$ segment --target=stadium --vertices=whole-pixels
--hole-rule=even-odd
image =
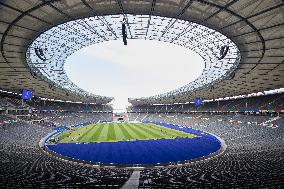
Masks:
[[[0,137],[0,188],[175,188],[284,188],[284,183],[284,22],[284,0],[138,0],[22,0],[2,0],[0,4]],[[131,48],[131,42],[138,39],[148,41],[160,41],[165,47],[173,44],[194,52],[202,58],[204,67],[198,77],[182,86],[178,85],[172,90],[150,96],[128,97],[129,106],[122,112],[117,112],[112,103],[116,94],[101,95],[84,89],[68,76],[65,67],[67,59],[79,51],[92,45],[100,46],[110,41],[119,41],[124,48]],[[175,74],[171,73],[165,76],[175,81]],[[156,71],[152,61],[154,71],[163,73],[163,67]],[[104,72],[104,77],[109,77],[110,72]],[[103,84],[104,78],[98,81]],[[177,62],[182,60],[176,57]]]

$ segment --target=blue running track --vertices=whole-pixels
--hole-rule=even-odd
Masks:
[[[83,143],[61,143],[54,145],[45,144],[49,149],[61,155],[79,160],[86,161],[90,163],[115,164],[167,164],[177,162],[181,162],[207,156],[219,150],[221,146],[221,142],[214,136],[208,133],[190,128],[165,123],[151,122],[152,123],[179,130],[197,135],[200,137],[190,138],[164,139],[152,140],[123,141],[119,142],[112,142],[90,143],[85,144]]]

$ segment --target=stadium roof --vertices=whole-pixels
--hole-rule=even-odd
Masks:
[[[158,0],[116,0],[103,1],[89,0],[71,0],[59,1],[54,0],[38,1],[34,0],[26,1],[7,0],[0,2],[0,33],[1,37],[0,48],[1,52],[0,59],[0,88],[5,90],[18,92],[23,88],[33,89],[35,95],[49,98],[74,101],[95,102],[101,104],[108,103],[112,98],[99,96],[90,94],[69,83],[67,87],[63,84],[68,78],[61,82],[56,80],[57,76],[44,75],[43,71],[37,72],[31,64],[34,61],[29,61],[30,53],[37,51],[30,51],[29,47],[35,49],[39,46],[32,46],[34,41],[40,39],[40,34],[50,31],[54,27],[72,20],[90,17],[94,18],[97,25],[86,29],[90,31],[100,40],[95,42],[121,38],[120,27],[118,23],[109,23],[116,19],[120,22],[124,19],[127,25],[129,38],[140,38],[148,35],[148,30],[153,32],[144,38],[172,42],[190,32],[184,26],[200,24],[217,31],[230,39],[221,38],[228,41],[218,46],[208,40],[203,43],[208,48],[201,48],[201,53],[208,56],[215,55],[226,44],[230,46],[229,53],[234,49],[236,50],[233,62],[223,61],[211,61],[211,69],[207,73],[214,68],[220,71],[225,68],[225,63],[232,64],[228,71],[217,79],[202,86],[177,91],[151,97],[129,100],[133,104],[168,104],[176,102],[186,102],[198,97],[209,99],[258,92],[283,87],[284,81],[283,73],[284,69],[284,14],[283,1],[277,0],[268,1],[262,0]],[[199,37],[208,39],[209,29],[205,32],[196,30],[194,38]],[[76,22],[77,26],[68,26],[70,31],[74,34],[79,25],[85,27],[81,20]],[[163,21],[159,28],[155,20]],[[206,78],[212,78],[217,74],[213,73]],[[58,69],[53,69],[53,73],[59,73]],[[146,32],[138,34],[141,28]],[[240,53],[241,58],[238,62],[238,53]],[[235,44],[238,48],[230,48]],[[45,62],[43,66],[50,65]],[[77,46],[82,47],[88,44]],[[40,49],[37,53],[41,54]]]

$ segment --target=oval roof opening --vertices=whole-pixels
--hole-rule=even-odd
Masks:
[[[204,63],[203,58],[193,51],[178,45],[154,40],[133,39],[128,41],[128,45],[124,46],[121,40],[114,40],[93,45],[78,50],[66,59],[65,68],[68,77],[77,85],[81,88],[89,92],[100,95],[107,96],[111,95],[115,97],[114,108],[124,108],[127,103],[127,98],[131,97],[152,96],[170,91],[187,84],[200,76],[204,68]]]

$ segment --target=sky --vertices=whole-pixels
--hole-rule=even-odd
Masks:
[[[159,94],[176,89],[194,80],[201,74],[204,67],[203,59],[196,53],[183,47],[174,44],[159,41],[139,39],[128,39],[128,45],[124,46],[122,40],[110,41],[93,45],[80,49],[67,58],[65,64],[65,68],[67,75],[76,85],[85,90],[94,94],[114,97],[115,99],[112,103],[114,109],[125,109],[128,105],[128,97],[145,97]]]

